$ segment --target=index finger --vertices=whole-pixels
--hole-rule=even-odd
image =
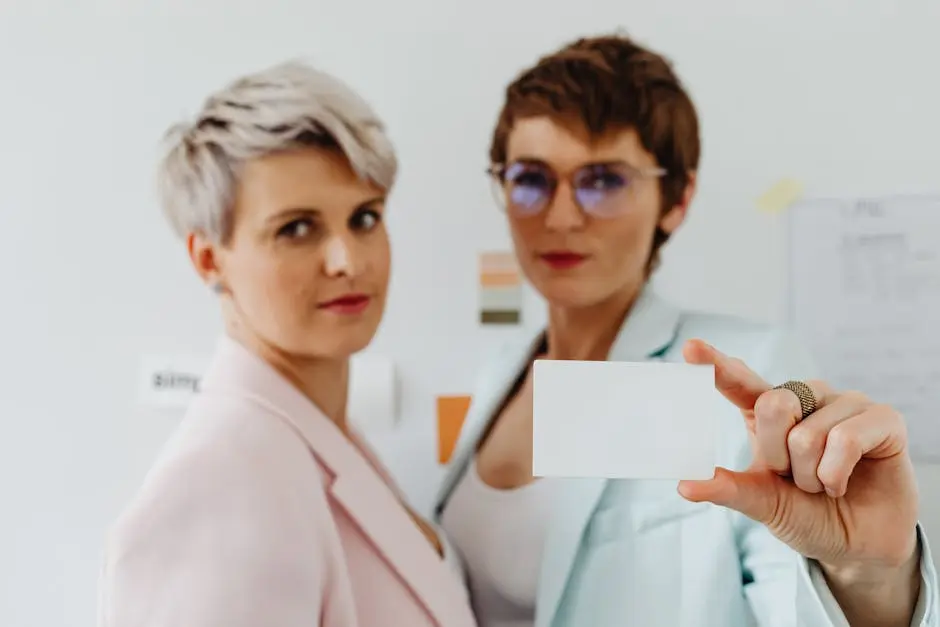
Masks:
[[[729,357],[703,340],[694,339],[687,341],[683,348],[683,355],[688,363],[702,365],[713,365],[715,369],[715,377],[716,387],[723,396],[740,409],[746,411],[752,411],[759,395],[771,389],[771,385],[739,359]]]

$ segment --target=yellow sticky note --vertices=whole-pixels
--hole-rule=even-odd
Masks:
[[[793,179],[782,179],[776,183],[761,196],[756,201],[758,209],[764,212],[775,213],[785,210],[795,202],[799,200],[803,193],[804,186],[800,181]]]

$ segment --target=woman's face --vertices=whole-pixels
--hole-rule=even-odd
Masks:
[[[390,271],[390,246],[383,219],[386,192],[357,178],[343,156],[333,151],[311,148],[271,155],[248,162],[240,172],[234,202],[232,237],[225,246],[190,246],[197,267],[214,268],[221,283],[230,321],[282,353],[305,358],[344,358],[364,348],[371,341],[383,316]]]
[[[508,138],[506,173],[516,183],[513,190],[505,183],[502,191],[509,194],[507,213],[516,254],[522,270],[533,285],[552,306],[583,308],[602,303],[628,292],[636,293],[646,279],[646,270],[657,225],[671,233],[683,220],[688,197],[681,205],[661,216],[661,197],[655,157],[644,149],[635,130],[615,131],[593,142],[587,132],[574,126],[562,125],[546,116],[518,120]],[[581,205],[593,207],[595,214],[585,211]]]

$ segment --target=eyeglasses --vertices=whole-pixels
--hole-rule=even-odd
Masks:
[[[613,162],[588,164],[578,168],[567,176],[575,203],[586,214],[597,217],[609,218],[620,215],[630,209],[635,180],[662,177],[668,172],[661,168],[637,168],[621,161]],[[494,196],[502,209],[521,217],[535,216],[546,208],[554,198],[561,176],[545,163],[525,160],[505,165],[496,163],[487,170],[494,184]]]

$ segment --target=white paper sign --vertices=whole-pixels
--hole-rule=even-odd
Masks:
[[[389,429],[395,426],[397,414],[397,391],[394,361],[385,356],[369,354],[361,354],[352,357],[350,367],[350,387],[347,413],[351,422],[364,431]]]
[[[899,410],[906,417],[911,455],[915,460],[940,462],[940,335],[937,331],[940,312],[940,196],[903,196],[867,199],[808,200],[790,208],[789,254],[791,322],[820,365],[823,377],[838,388],[858,390]]]
[[[138,400],[143,405],[161,408],[185,408],[199,391],[199,382],[208,365],[209,359],[196,355],[160,355],[148,354],[141,357],[139,373]]]
[[[664,362],[612,362],[535,360],[534,365],[534,391],[533,474],[537,476],[680,480],[685,479],[708,479],[713,476],[716,463],[719,416],[726,402],[715,388],[714,367]]]

